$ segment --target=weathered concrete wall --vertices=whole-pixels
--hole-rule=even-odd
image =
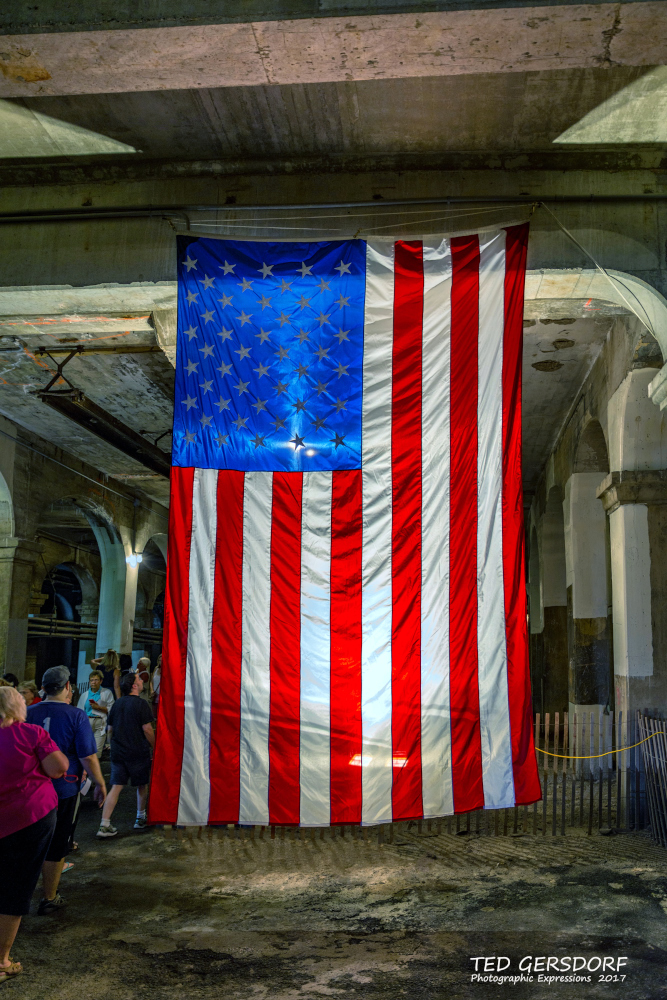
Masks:
[[[4,184],[0,190],[0,210],[80,209],[83,204],[98,208],[155,205],[221,205],[216,214],[207,213],[208,220],[220,223],[219,233],[250,238],[290,237],[294,229],[281,230],[277,219],[236,213],[223,205],[228,198],[239,205],[380,201],[378,208],[351,213],[348,222],[322,210],[320,219],[313,219],[313,209],[290,210],[289,228],[302,221],[313,239],[328,236],[396,232],[414,234],[414,216],[392,208],[388,218],[380,200],[452,197],[497,197],[561,195],[640,194],[647,190],[667,190],[658,170],[614,171],[529,171],[515,163],[513,168],[480,170],[426,170],[338,172],[299,172],[272,176],[264,174],[237,174],[232,176],[126,179],[104,182],[82,180],[64,184]],[[0,283],[5,286],[55,284],[92,285],[104,282],[162,281],[176,279],[175,232],[166,220],[154,218],[4,225],[0,262]],[[667,228],[667,207],[659,203],[569,204],[556,207],[557,217],[605,267],[637,275],[661,291],[667,292],[667,262],[663,233]],[[590,260],[565,236],[545,210],[539,209],[532,215],[528,267],[535,268],[593,267]],[[448,209],[434,205],[432,214],[423,217],[432,231],[462,230],[529,219],[531,207],[503,206],[476,214],[469,205]],[[184,229],[185,221],[174,211],[174,222]]]

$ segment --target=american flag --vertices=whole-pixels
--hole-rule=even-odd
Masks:
[[[179,314],[163,675],[150,811],[152,822],[187,824],[374,824],[529,803],[541,798],[531,730],[523,558],[520,418],[521,350],[527,225],[450,238],[289,243],[178,238]]]

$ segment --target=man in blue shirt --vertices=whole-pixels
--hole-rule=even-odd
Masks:
[[[28,710],[26,721],[44,728],[62,752],[68,757],[69,767],[63,778],[52,779],[58,798],[58,807],[56,828],[42,868],[44,896],[37,911],[41,915],[52,913],[64,906],[64,901],[57,891],[65,857],[71,850],[78,814],[80,784],[84,768],[95,784],[95,799],[101,808],[106,797],[106,787],[98,760],[95,740],[86,715],[82,710],[69,704],[72,694],[68,668],[62,665],[48,669],[43,675],[42,686],[46,694],[45,701],[32,705]]]

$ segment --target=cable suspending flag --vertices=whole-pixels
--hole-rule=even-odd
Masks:
[[[373,824],[529,803],[541,798],[532,738],[523,563],[520,394],[523,303],[528,226],[524,225],[452,238],[286,243],[179,237],[178,335],[163,674],[150,810],[152,822],[187,824]]]

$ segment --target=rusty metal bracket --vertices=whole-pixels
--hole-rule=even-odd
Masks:
[[[45,353],[56,366],[56,373],[45,387],[31,392],[57,411],[157,474],[170,478],[170,456],[132,428],[89,399],[84,392],[72,384],[62,370],[74,356],[83,352],[83,346],[74,347],[60,364],[45,350],[40,353]],[[68,387],[59,390],[51,388],[62,378]]]
[[[52,386],[62,378],[69,388],[66,390],[54,390],[57,392],[78,392],[76,388],[63,373],[63,369],[72,358],[82,353],[83,347],[77,346],[71,350],[67,357],[63,361],[59,363],[51,355],[48,350],[39,351],[38,353],[47,355],[56,367],[56,373],[48,384],[43,388],[36,390],[32,390],[32,394],[41,395],[50,391]]]

